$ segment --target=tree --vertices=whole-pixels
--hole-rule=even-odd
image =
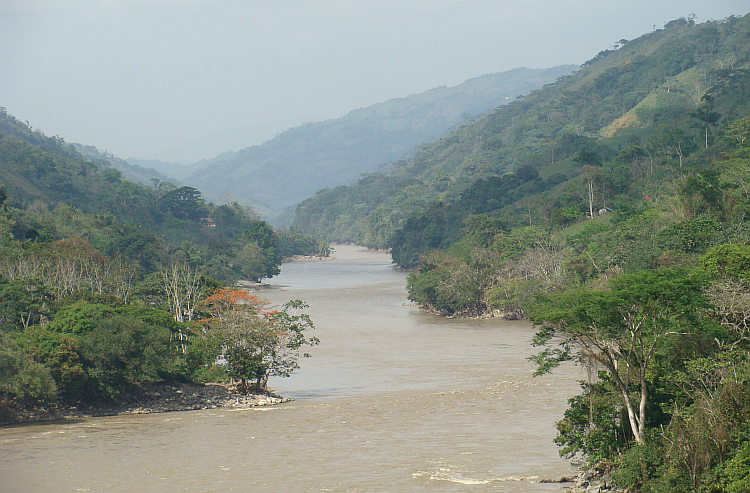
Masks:
[[[252,221],[240,235],[240,240],[246,240],[249,244],[256,244],[263,256],[263,265],[262,274],[256,278],[259,280],[264,277],[269,277],[279,274],[282,258],[278,248],[278,238],[272,227],[264,221]],[[251,247],[240,252],[242,259],[250,259],[258,257],[252,246]]]
[[[696,110],[689,113],[690,116],[699,120],[698,126],[704,129],[705,135],[705,148],[708,148],[708,138],[709,128],[716,125],[721,115],[714,109],[714,98],[706,93],[701,99],[701,103]]]
[[[535,246],[527,249],[522,257],[518,260],[514,266],[515,273],[526,280],[534,280],[540,284],[545,290],[550,290],[562,283],[563,279],[563,264],[565,257],[565,252],[556,245],[551,245],[539,244]]]
[[[267,275],[267,271],[266,267],[267,260],[261,248],[255,243],[248,243],[236,254],[232,263],[235,271],[239,272],[243,279],[258,282]]]
[[[246,388],[248,380],[255,380],[256,388],[266,390],[269,377],[274,376],[288,377],[298,366],[298,360],[302,346],[307,345],[313,346],[319,343],[318,338],[306,336],[306,332],[315,328],[308,314],[299,312],[308,306],[299,300],[288,301],[279,311],[265,311],[266,302],[242,290],[233,290],[229,288],[222,288],[209,295],[202,303],[203,308],[211,314],[211,318],[204,321],[210,331],[219,332],[223,341],[222,351],[226,364],[227,373],[234,379],[239,380],[241,388]]]
[[[654,133],[649,142],[649,147],[655,149],[656,152],[668,158],[677,156],[679,168],[682,168],[683,160],[684,155],[691,151],[691,147],[682,128],[665,126],[665,127]]]
[[[739,244],[722,244],[710,248],[702,258],[702,268],[715,281],[705,289],[705,293],[712,305],[711,309],[717,321],[729,331],[731,343],[735,345],[750,339],[750,291],[747,286],[750,279],[750,246]]]
[[[161,381],[176,369],[176,353],[173,349],[170,332],[167,327],[156,325],[143,318],[124,313],[114,313],[97,320],[93,330],[79,336],[83,359],[87,362],[86,371],[95,393],[113,397],[129,387]]]
[[[100,173],[103,179],[108,182],[113,184],[119,182],[121,178],[122,173],[118,170],[113,168],[104,168]]]
[[[737,145],[738,148],[743,148],[747,146],[750,141],[750,116],[748,116],[743,118],[736,120],[728,126],[725,132],[725,136],[726,140],[733,144]]]
[[[206,289],[202,279],[202,276],[187,265],[174,264],[161,270],[162,288],[166,292],[169,307],[175,320],[182,323],[186,320],[193,320],[198,301],[204,296]]]
[[[274,335],[274,344],[269,347],[269,351],[264,356],[264,363],[266,367],[266,375],[262,385],[265,387],[269,376],[289,377],[294,370],[299,369],[298,357],[310,357],[310,353],[300,353],[302,346],[313,346],[318,345],[320,341],[317,337],[308,337],[306,333],[314,329],[314,325],[309,315],[301,311],[309,307],[306,303],[300,300],[291,300],[282,305],[282,310],[271,312],[269,317],[271,329]]]
[[[482,248],[492,248],[496,236],[501,235],[508,232],[509,228],[507,222],[496,218],[491,217],[486,214],[481,214],[468,217],[465,222],[466,226],[464,237],[468,238],[471,242]]]
[[[247,291],[228,288],[220,288],[201,301],[201,310],[209,313],[211,317],[202,321],[205,325],[207,334],[218,334],[221,344],[221,355],[224,359],[227,373],[232,379],[240,381],[240,386],[245,389],[247,381],[262,378],[264,374],[260,352],[257,348],[258,338],[264,331],[260,330],[265,321],[262,310],[265,305],[257,296],[250,295]]]
[[[207,290],[202,276],[186,265],[173,264],[169,267],[165,268],[161,271],[162,288],[167,295],[167,301],[174,320],[178,322],[193,321],[199,301],[204,297]],[[182,352],[186,353],[188,334],[179,327],[178,336]]]
[[[596,187],[596,183],[599,179],[600,167],[591,165],[584,165],[582,168],[581,175],[583,176],[586,187],[586,196],[588,204],[590,218],[594,218],[594,208],[593,210]]]
[[[201,192],[194,188],[188,186],[184,186],[179,188],[172,190],[163,195],[159,201],[160,204],[164,210],[176,218],[185,220],[198,221],[208,212],[201,196]]]
[[[19,330],[27,328],[33,324],[39,323],[42,318],[48,316],[50,311],[49,307],[52,297],[48,292],[41,280],[37,278],[21,278],[9,280],[0,274],[0,331],[11,330]]]
[[[606,369],[622,398],[634,440],[642,444],[645,438],[649,392],[649,371],[655,358],[666,347],[668,338],[677,338],[694,334],[701,329],[695,315],[707,307],[698,280],[682,271],[663,269],[621,276],[610,281],[609,291],[587,291],[582,289],[549,295],[540,305],[532,310],[531,319],[541,328],[535,337],[535,345],[548,345],[554,336],[561,338],[560,347],[553,349],[547,348],[532,358],[538,365],[537,374],[545,373],[564,361],[574,359],[574,351],[578,350],[582,359],[594,362]]]
[[[0,332],[0,397],[12,397],[22,399],[36,399],[55,398],[57,389],[48,368],[32,359],[26,352],[21,349],[11,337]],[[3,398],[0,402],[0,411],[2,410]]]
[[[173,320],[167,312],[133,305],[113,307],[96,303],[76,302],[56,312],[54,320],[45,327],[33,331],[23,339],[26,351],[51,368],[58,384],[66,394],[76,394],[84,388],[95,396],[113,397],[128,387],[160,381],[175,374],[180,368],[181,353],[173,342],[173,335],[183,327]],[[85,372],[85,379],[81,375],[81,371]]]
[[[71,335],[49,330],[49,325],[45,327],[34,326],[24,331],[16,340],[28,356],[32,357],[35,362],[42,364],[47,368],[56,385],[59,395],[64,398],[75,400],[81,397],[86,388],[88,381],[83,353],[79,342]]]

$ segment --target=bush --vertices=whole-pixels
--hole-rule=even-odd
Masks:
[[[39,362],[49,366],[52,375],[66,397],[88,396],[96,397],[112,397],[129,387],[161,381],[187,379],[190,372],[184,356],[177,345],[173,343],[174,337],[184,326],[176,321],[165,311],[135,306],[112,307],[96,303],[78,302],[58,311],[56,318],[43,329],[37,328],[31,329],[21,338],[26,351]]]
[[[750,491],[750,441],[745,441],[737,450],[733,457],[717,468],[716,475],[704,491],[711,493],[745,493]]]
[[[19,347],[17,343],[8,336],[0,333],[0,394],[24,400],[33,399],[51,399],[56,397],[56,385],[48,369],[40,363],[36,362]]]
[[[84,366],[80,345],[77,340],[69,336],[38,327],[29,327],[19,338],[19,342],[26,352],[37,362],[47,367],[56,384],[59,393],[63,398],[76,399],[85,391],[88,379]]]
[[[112,397],[116,395],[123,389],[141,384],[161,381],[165,375],[173,372],[177,363],[175,353],[170,354],[170,334],[166,328],[153,325],[132,316],[118,314],[99,320],[94,329],[81,338],[81,344],[87,365],[87,373],[95,387],[96,394]]]

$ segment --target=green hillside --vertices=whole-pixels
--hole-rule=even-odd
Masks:
[[[298,206],[293,224],[294,229],[335,241],[351,241],[378,248],[388,247],[395,231],[404,226],[411,215],[439,203],[446,205],[460,202],[462,193],[478,179],[511,173],[524,166],[534,168],[542,179],[572,179],[580,172],[581,164],[574,161],[582,152],[595,154],[600,161],[608,161],[632,143],[642,141],[651,145],[649,152],[653,159],[678,157],[677,150],[684,156],[698,148],[697,129],[688,113],[696,108],[705,92],[718,83],[735,79],[747,62],[747,18],[735,19],[696,26],[684,19],[670,22],[665,28],[631,41],[622,40],[616,49],[603,51],[571,76],[565,76],[475,122],[465,125],[444,138],[427,146],[411,160],[396,163],[397,169],[387,174],[366,176],[356,185],[321,191]],[[444,239],[435,238],[431,244],[417,247],[409,262],[395,259],[403,265],[412,265],[415,256],[437,246],[446,247]],[[742,114],[744,103],[724,110],[723,119]],[[692,139],[683,143],[677,137],[679,133]]]
[[[254,379],[262,390],[269,376],[293,372],[298,345],[316,342],[303,337],[302,330],[312,327],[308,319],[285,312],[265,313],[258,299],[228,287],[239,279],[256,281],[279,274],[283,255],[327,255],[328,245],[294,232],[275,231],[251,209],[234,202],[222,205],[207,203],[196,188],[182,187],[156,179],[148,187],[122,178],[122,173],[104,160],[87,158],[59,137],[50,138],[2,110],[0,114],[0,423],[15,420],[36,406],[47,409],[58,404],[89,405],[127,395],[153,383]],[[227,310],[242,312],[245,321],[263,341],[263,348],[246,340],[246,327],[229,329],[224,321]],[[266,353],[269,343],[292,353],[292,358],[281,361]],[[295,341],[273,335],[293,333],[300,336]],[[241,306],[233,306],[238,299],[247,299]],[[216,364],[221,355],[228,364]],[[303,309],[302,302],[288,306]]]
[[[285,131],[262,145],[250,147],[235,153],[230,153],[191,166],[192,174],[180,179],[204,191],[209,198],[217,199],[228,192],[234,198],[270,216],[275,216],[313,194],[318,189],[353,183],[363,174],[378,171],[385,165],[411,152],[418,146],[436,138],[457,124],[506,103],[519,94],[524,94],[573,70],[574,66],[562,66],[549,69],[517,69],[499,74],[491,74],[469,80],[455,87],[439,87],[426,92],[352,111],[340,118],[323,122],[305,124]]]
[[[747,328],[750,304],[750,15],[696,25],[689,19],[677,19],[658,30],[600,53],[576,72],[515,101],[429,145],[389,174],[367,175],[355,185],[320,191],[297,207],[294,228],[329,239],[390,248],[394,263],[412,270],[406,281],[409,299],[425,310],[445,316],[529,318],[534,324],[539,353],[531,358],[540,376],[569,361],[586,369],[579,396],[573,396],[557,427],[561,455],[580,461],[625,492],[750,492],[750,333]]]
[[[100,150],[93,146],[78,144],[73,144],[73,148],[80,153],[83,158],[100,163],[104,167],[109,166],[121,172],[122,178],[138,183],[149,186],[155,183],[168,182],[174,185],[179,186],[183,185],[180,181],[151,167],[145,167],[122,159],[110,153]]]

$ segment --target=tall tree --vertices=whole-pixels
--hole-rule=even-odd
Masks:
[[[714,104],[714,99],[711,95],[707,94],[701,98],[701,103],[696,110],[690,112],[690,116],[698,120],[697,126],[703,129],[705,134],[705,148],[708,148],[709,143],[708,140],[709,128],[717,125],[720,115],[715,109]]]
[[[580,357],[582,361],[595,362],[605,368],[621,395],[634,439],[639,444],[645,440],[649,394],[648,372],[659,352],[665,348],[669,339],[687,337],[699,331],[701,326],[695,318],[707,305],[698,281],[684,272],[670,269],[663,269],[622,276],[611,280],[608,291],[589,291],[582,289],[551,295],[532,311],[532,320],[541,328],[535,337],[535,345],[548,345],[554,336],[560,338],[559,348],[547,348],[532,359],[539,365],[537,374],[545,373],[564,361]]]
[[[185,220],[198,221],[208,212],[201,196],[201,192],[194,188],[188,186],[184,186],[168,192],[162,196],[159,202],[164,210],[176,218]]]

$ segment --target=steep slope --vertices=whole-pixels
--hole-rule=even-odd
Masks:
[[[469,202],[464,194],[475,193],[468,188],[476,181],[530,167],[537,172],[541,180],[553,179],[557,183],[579,175],[582,163],[607,161],[628,145],[644,140],[655,140],[649,153],[677,159],[698,145],[700,118],[690,117],[709,87],[736,79],[748,65],[750,49],[750,18],[746,16],[696,25],[685,19],[672,20],[663,28],[630,41],[622,40],[615,49],[603,51],[576,72],[519,99],[427,146],[411,160],[402,162],[391,174],[367,177],[355,186],[324,190],[299,205],[293,225],[298,230],[336,241],[352,241],[380,248],[390,246],[394,232],[407,225],[408,218],[430,207]],[[411,262],[422,252],[449,244],[448,238],[456,238],[455,224],[427,243],[408,248]],[[741,114],[743,103],[741,99],[734,108],[727,108],[723,116],[727,118]],[[482,205],[482,213],[499,212],[500,203]],[[478,212],[469,207],[456,217]],[[425,227],[421,221],[412,221],[412,227]],[[539,191],[529,187],[529,197]]]
[[[416,146],[434,139],[462,121],[508,102],[519,94],[524,94],[572,71],[573,66],[562,66],[549,69],[520,69],[475,78],[455,87],[441,87],[419,94],[352,111],[340,119],[306,124],[286,131],[262,145],[252,147],[196,165],[199,169],[183,180],[187,183],[202,189],[209,198],[217,198],[229,192],[233,198],[275,214],[311,195],[318,189],[352,183],[363,174],[372,172],[414,150]]]
[[[179,182],[155,170],[129,163],[109,153],[101,151],[93,146],[74,143],[70,144],[59,136],[49,137],[39,130],[35,130],[26,122],[19,121],[16,117],[8,114],[6,108],[0,108],[0,136],[24,142],[42,152],[48,152],[54,155],[54,159],[69,159],[92,164],[94,169],[105,169],[111,167],[119,171],[122,177],[128,180],[150,186],[165,180],[178,186]],[[23,189],[31,190],[36,188],[30,183],[24,183]],[[0,176],[6,176],[10,174],[11,168],[7,166]],[[34,193],[35,198],[43,198],[41,193]],[[21,183],[24,181],[17,178],[12,183]]]
[[[432,146],[433,154],[402,166],[413,180],[389,196],[395,199],[366,217],[384,218],[407,200],[406,189],[414,201],[423,179],[451,169],[466,173],[479,162],[504,174],[482,177],[453,197],[447,193],[398,225],[390,241],[392,258],[398,265],[416,268],[407,277],[408,298],[426,311],[452,316],[529,317],[534,324],[537,374],[543,374],[566,362],[576,362],[588,371],[579,395],[568,399],[569,407],[556,424],[561,455],[586,461],[593,471],[607,463],[607,481],[616,483],[618,491],[651,492],[748,491],[750,444],[748,440],[750,353],[748,331],[750,260],[750,16],[697,25],[684,18],[589,61],[578,73],[506,107],[456,136],[466,149]],[[704,439],[721,435],[723,442]],[[366,190],[377,189],[373,179]]]
[[[177,186],[182,184],[174,178],[156,170],[152,167],[147,167],[132,163],[92,146],[74,143],[73,146],[81,155],[91,160],[95,160],[101,162],[102,164],[106,163],[121,172],[123,178],[138,183],[149,186],[157,186],[162,182],[167,182]]]

